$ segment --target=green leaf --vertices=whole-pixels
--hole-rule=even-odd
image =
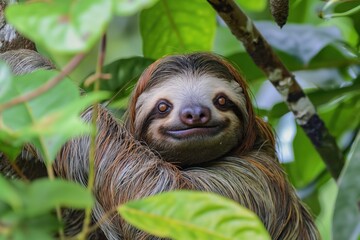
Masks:
[[[267,5],[267,1],[265,0],[250,1],[248,0],[236,0],[236,1],[240,6],[241,7],[247,10],[261,12],[259,11],[263,11],[266,7]]]
[[[313,145],[307,136],[301,128],[297,124],[296,127],[297,128],[295,137],[293,141],[294,157],[294,161],[283,165],[289,176],[290,180],[295,187],[300,188],[304,187],[312,181],[325,167],[323,162],[321,158],[315,149]]]
[[[58,206],[78,209],[82,209],[87,208],[92,206],[94,202],[91,193],[87,189],[80,185],[76,183],[58,179],[53,180],[45,179],[42,179],[34,181],[27,190],[25,206],[23,210],[25,215],[29,217],[37,216],[48,212]]]
[[[115,10],[118,15],[123,15],[123,16],[135,14],[136,13],[143,9],[148,8],[152,6],[157,2],[160,0],[117,0],[119,1],[115,1],[116,6],[116,10]]]
[[[6,203],[12,207],[12,208],[17,210],[23,206],[23,202],[21,196],[17,191],[15,187],[15,186],[12,185],[11,182],[6,179],[0,174],[0,190],[1,188],[0,195],[0,201],[2,201]]]
[[[339,179],[339,190],[335,205],[335,208],[333,222],[333,239],[358,239],[360,235],[360,187],[359,189],[360,176],[359,171],[360,173],[360,134],[359,132],[353,144],[349,157],[348,161],[347,161]]]
[[[261,222],[256,215],[249,210],[226,198],[211,193],[182,191],[164,193],[140,200],[127,203],[119,208],[119,213],[129,222],[139,228],[157,236],[175,239],[185,239],[189,240],[194,239],[198,240],[217,239],[271,239]]]
[[[156,59],[168,54],[189,52],[194,51],[210,51],[212,48],[216,28],[215,13],[207,2],[200,0],[187,1],[167,0],[161,0],[151,8],[143,11],[140,16],[140,25],[143,44],[143,50],[144,56]]]
[[[49,50],[49,51],[60,52],[75,53],[85,51],[89,51],[100,38],[104,32],[112,16],[112,0],[80,0],[76,1],[68,0],[53,0],[53,1],[25,3],[12,5],[6,8],[5,14],[7,19],[21,34]]]
[[[104,93],[97,96],[91,95],[80,99],[78,88],[68,79],[64,79],[56,86],[45,93],[27,102],[15,106],[4,111],[0,116],[0,140],[6,143],[6,137],[11,136],[15,139],[14,146],[18,146],[26,142],[31,141],[41,153],[43,158],[50,161],[54,159],[58,151],[67,140],[84,133],[90,130],[88,126],[84,124],[78,115],[87,106],[91,103],[104,97]],[[16,77],[13,83],[13,87],[2,97],[0,97],[0,104],[6,102],[27,92],[32,91],[42,85],[49,79],[56,75],[57,71],[47,71],[41,70],[25,75]]]
[[[105,81],[101,81],[100,85],[100,89],[111,92],[111,94],[115,96],[112,100],[111,104],[115,101],[124,99],[129,97],[139,77],[142,73],[154,60],[146,58],[140,57],[133,57],[126,59],[120,59],[113,62],[108,65],[104,66],[103,72],[111,74],[111,79]],[[89,88],[83,87],[85,90],[90,91],[92,90],[93,86]],[[126,102],[124,106],[127,107]]]

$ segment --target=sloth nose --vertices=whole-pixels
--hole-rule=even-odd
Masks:
[[[183,123],[187,125],[196,125],[201,124],[199,125],[205,124],[209,121],[211,117],[211,113],[209,108],[200,106],[185,106],[180,112],[180,118]]]

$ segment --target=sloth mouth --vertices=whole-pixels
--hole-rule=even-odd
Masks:
[[[221,132],[223,128],[222,126],[217,125],[215,126],[195,126],[182,128],[172,129],[166,130],[165,133],[170,136],[177,139],[192,138],[214,136]]]

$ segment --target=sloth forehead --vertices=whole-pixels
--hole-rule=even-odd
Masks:
[[[161,99],[165,99],[173,103],[182,102],[198,102],[206,104],[213,100],[217,93],[221,93],[225,94],[237,105],[243,105],[244,100],[241,87],[237,82],[233,80],[221,79],[214,76],[204,75],[199,76],[193,75],[184,75],[186,74],[172,77],[165,79],[148,89],[140,95],[136,104],[137,110],[142,110],[139,108],[149,109]]]

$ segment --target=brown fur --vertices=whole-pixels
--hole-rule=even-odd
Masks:
[[[169,58],[162,59],[154,63],[144,72],[134,92],[130,106],[126,122],[127,129],[117,122],[106,109],[100,108],[97,120],[98,134],[96,140],[95,170],[96,169],[94,192],[96,199],[96,204],[93,214],[95,220],[99,220],[104,213],[112,210],[117,206],[128,201],[167,191],[179,189],[187,189],[214,192],[229,198],[252,210],[260,217],[273,239],[301,239],[310,240],[321,239],[311,216],[296,195],[295,191],[289,183],[276,157],[274,146],[274,137],[269,125],[256,116],[252,107],[246,83],[232,66],[221,58],[211,54],[194,54],[177,57],[198,57],[210,59],[214,66],[220,66],[223,71],[218,72],[213,67],[208,69],[213,75],[222,73],[236,80],[243,90],[245,105],[246,119],[240,120],[244,124],[239,145],[230,153],[216,160],[199,164],[195,166],[180,168],[173,164],[164,160],[145,144],[140,141],[142,137],[136,134],[137,129],[134,124],[137,115],[136,110],[136,101],[147,88],[152,84],[151,80],[153,75]],[[87,185],[89,137],[85,136],[70,141],[65,145],[59,154],[54,166],[58,174],[67,179],[79,182],[83,185]],[[100,227],[108,239],[158,239],[133,227],[115,214]],[[91,118],[91,108],[81,115],[88,122]],[[176,61],[176,57],[171,58]]]

